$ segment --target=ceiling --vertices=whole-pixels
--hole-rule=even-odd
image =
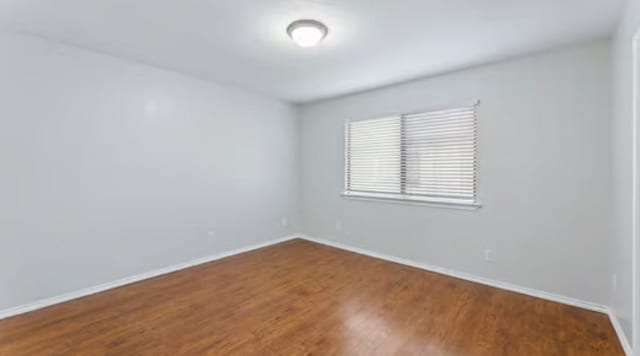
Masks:
[[[345,94],[565,45],[608,36],[614,28],[625,0],[225,0],[0,0],[0,24],[6,30],[24,32],[216,81],[239,86],[293,102],[306,102]],[[316,48],[298,48],[285,33],[288,23],[301,18],[314,18],[329,26],[329,36]]]

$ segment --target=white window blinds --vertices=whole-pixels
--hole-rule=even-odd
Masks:
[[[476,106],[462,108],[388,117],[378,119],[350,122],[346,125],[345,176],[346,195],[425,201],[469,205],[476,204]]]

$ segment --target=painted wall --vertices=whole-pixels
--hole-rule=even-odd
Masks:
[[[407,259],[601,304],[608,304],[611,275],[610,247],[611,213],[610,138],[611,82],[610,41],[601,41],[584,45],[375,90],[342,98],[305,105],[300,108],[302,222],[304,231],[314,237],[323,238]],[[470,104],[478,98],[482,103],[479,110],[479,173],[478,192],[483,209],[473,211],[350,200],[339,197],[343,188],[344,124],[346,120],[368,118],[394,112],[411,112],[424,109]],[[494,263],[484,262],[485,248],[493,249]]]
[[[633,159],[632,155],[633,109],[633,61],[632,37],[640,26],[640,0],[630,0],[614,38],[613,54],[614,80],[613,90],[614,94],[614,113],[612,133],[613,173],[613,191],[614,233],[612,237],[613,253],[613,272],[616,276],[617,283],[613,289],[610,304],[620,323],[628,340],[632,341],[632,304],[633,300],[632,289],[632,185],[632,169]]]
[[[230,87],[219,86],[174,73],[29,37],[0,35],[0,198],[0,310],[193,259],[283,236],[297,230],[296,221],[297,124],[295,107]],[[282,217],[288,217],[288,227],[282,224]]]

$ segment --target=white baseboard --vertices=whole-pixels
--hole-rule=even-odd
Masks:
[[[72,292],[40,300],[30,303],[0,311],[0,320],[39,309],[101,292],[126,285],[191,267],[234,255],[246,252],[279,243],[296,238],[299,236],[297,234],[283,237],[229,251],[203,257],[136,275],[109,282]]]
[[[609,308],[607,313],[615,331],[621,344],[624,351],[627,356],[633,356],[633,350],[630,343],[625,334],[621,326],[617,317],[613,311]]]
[[[609,318],[613,326],[619,340],[627,356],[632,356],[633,354],[631,346],[625,335],[617,318],[610,308],[607,306],[581,300],[556,294],[520,286],[505,282],[490,279],[450,269],[417,262],[364,249],[325,239],[316,238],[301,234],[300,238],[313,242],[372,257],[449,276],[456,278],[522,294],[577,307],[606,314]]]
[[[0,310],[0,320],[68,301],[159,276],[227,257],[298,238],[352,252],[437,273],[497,288],[594,311],[601,312],[608,315],[625,352],[629,356],[633,355],[631,346],[625,335],[615,314],[606,306],[512,284],[481,277],[450,269],[417,262],[364,249],[329,240],[316,238],[301,234],[295,234],[280,238],[196,259],[125,278],[34,302],[8,309]]]
[[[568,297],[494,280],[450,269],[417,262],[364,249],[325,239],[316,238],[301,234],[294,234],[280,238],[192,260],[113,281],[76,291],[40,300],[34,302],[0,311],[0,319],[28,312],[111,289],[184,269],[223,258],[261,248],[293,239],[298,238],[348,251],[421,269],[446,275],[473,282],[557,302],[603,313],[609,313],[609,307]]]
[[[406,259],[388,255],[344,244],[339,242],[302,235],[301,238],[314,242],[357,253],[380,259],[389,261],[433,272],[489,286],[514,292],[539,298],[586,309],[603,313],[607,313],[609,309],[607,306],[581,300],[552,293],[542,291],[509,283],[478,276],[446,268],[413,261]]]

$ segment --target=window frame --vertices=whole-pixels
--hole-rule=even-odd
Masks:
[[[476,145],[474,154],[475,162],[475,167],[474,171],[476,183],[474,190],[474,199],[473,201],[450,198],[442,198],[427,196],[404,194],[406,187],[406,182],[402,180],[402,176],[407,174],[406,167],[405,156],[402,152],[406,148],[401,145],[401,166],[400,176],[401,180],[400,193],[388,193],[357,191],[349,191],[349,170],[347,166],[348,157],[348,130],[351,123],[396,116],[401,118],[401,132],[400,134],[404,142],[404,122],[403,117],[464,107],[459,105],[450,106],[445,108],[424,110],[408,113],[399,113],[380,115],[363,119],[345,121],[343,134],[344,140],[343,150],[344,154],[343,170],[344,176],[344,185],[341,197],[354,200],[382,202],[406,205],[428,206],[467,210],[477,210],[483,206],[480,202],[478,185],[479,179],[479,161],[478,118],[479,116],[477,108],[481,102],[476,101],[476,104],[466,106],[476,108],[474,121],[476,128],[475,137]]]

